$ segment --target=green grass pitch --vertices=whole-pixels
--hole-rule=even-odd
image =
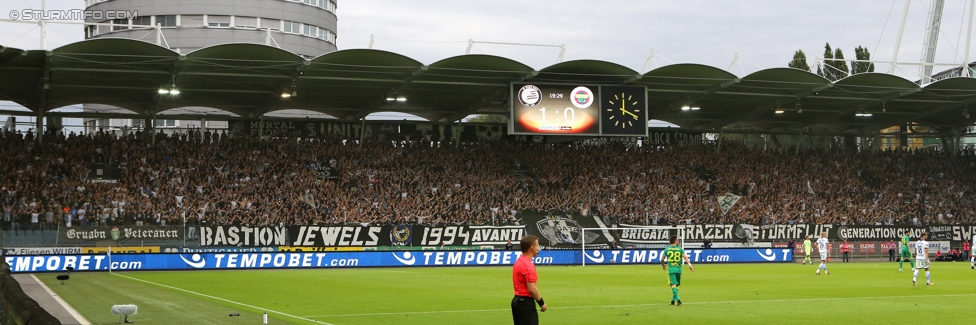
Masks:
[[[763,324],[790,323],[845,324],[904,324],[926,319],[945,324],[960,324],[972,321],[973,302],[976,296],[976,271],[970,270],[969,263],[935,263],[932,268],[934,286],[925,286],[923,270],[918,286],[912,287],[910,269],[899,274],[896,263],[830,263],[830,275],[814,275],[816,266],[793,264],[748,264],[698,265],[694,274],[685,268],[681,293],[685,306],[669,306],[671,296],[666,274],[659,265],[621,266],[538,266],[540,292],[552,308],[539,316],[542,324],[646,324],[665,321],[674,324]],[[60,285],[53,274],[38,274],[39,278],[94,324],[114,324],[119,318],[110,314],[111,304],[138,304],[139,314],[130,318],[138,324],[261,324],[261,313],[268,311],[271,324],[512,324],[509,306],[512,295],[510,267],[461,267],[453,268],[396,268],[161,272],[75,273],[66,285]],[[229,313],[241,313],[240,317],[229,317]]]

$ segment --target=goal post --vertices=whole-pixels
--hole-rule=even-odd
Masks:
[[[621,242],[648,249],[662,249],[666,247],[670,244],[670,237],[675,234],[678,238],[678,245],[684,249],[685,233],[686,229],[682,227],[668,226],[637,226],[623,225],[623,227],[613,228],[597,227],[599,228],[581,228],[581,246],[580,244],[582,266],[586,266],[586,250],[588,246],[590,249],[609,246],[609,240],[605,243],[591,243],[588,245],[586,238],[598,237],[619,239],[616,245],[621,245]],[[588,231],[591,235],[587,235]]]

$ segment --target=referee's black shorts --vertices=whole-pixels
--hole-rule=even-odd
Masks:
[[[512,312],[515,325],[539,325],[539,320],[536,308],[535,302],[531,297],[515,296],[511,303]]]

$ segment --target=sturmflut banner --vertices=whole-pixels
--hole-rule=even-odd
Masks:
[[[233,269],[316,268],[387,267],[462,266],[511,265],[522,255],[519,251],[393,251],[387,252],[276,252],[174,253],[149,254],[59,255],[8,256],[4,258],[14,273],[35,272],[63,272],[70,266],[76,271],[110,271]],[[543,250],[533,261],[539,265],[573,265],[586,264],[624,265],[631,264],[659,264],[663,250]],[[724,249],[691,249],[685,250],[693,263],[774,263],[791,262],[793,257],[789,249],[757,248],[728,248]]]

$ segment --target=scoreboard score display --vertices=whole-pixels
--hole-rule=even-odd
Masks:
[[[647,112],[646,91],[645,87],[585,85],[513,83],[511,88],[512,94],[511,126],[512,134],[533,135],[632,136],[647,136]]]

